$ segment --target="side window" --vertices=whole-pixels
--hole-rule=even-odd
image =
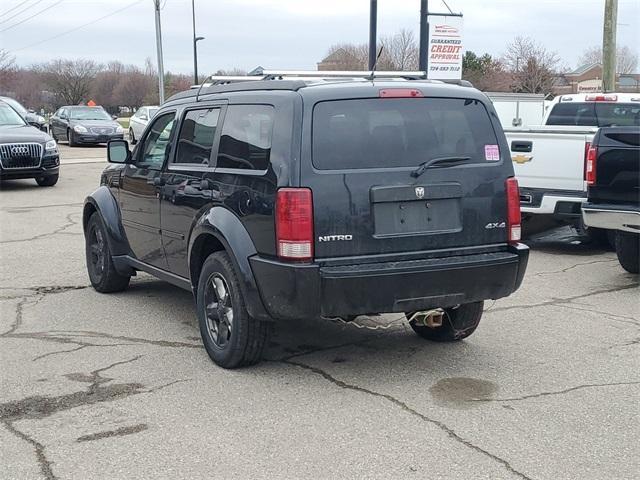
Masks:
[[[274,110],[272,106],[262,105],[230,105],[227,110],[222,130],[216,168],[260,170],[266,170],[269,166],[274,117]]]
[[[219,113],[219,108],[209,108],[211,109],[192,110],[187,112],[183,121],[178,142],[177,151],[174,163],[179,164],[194,164],[207,165],[211,156],[211,152],[215,136]]]
[[[170,151],[170,146],[175,117],[175,112],[162,115],[156,119],[149,130],[144,141],[136,166],[160,170]]]

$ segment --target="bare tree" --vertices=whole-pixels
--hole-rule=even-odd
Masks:
[[[101,66],[92,60],[83,59],[75,60],[70,60],[58,59],[43,65],[39,68],[45,82],[52,93],[57,97],[60,102],[71,105],[78,104],[87,100],[91,91],[92,83],[100,70]]]
[[[385,56],[391,66],[388,70],[418,70],[418,48],[414,33],[410,30],[402,29],[396,35],[381,38],[381,43],[384,47],[383,53],[381,59]],[[378,68],[382,69],[379,64]]]
[[[462,78],[471,82],[477,88],[483,91],[502,92],[510,91],[512,82],[510,74],[507,72],[503,64],[486,53],[481,56],[476,55],[473,51],[466,51],[463,57],[462,68]]]
[[[560,60],[556,52],[552,52],[528,37],[517,37],[508,45],[503,57],[503,63],[511,73],[512,79],[512,88],[515,92],[538,93],[546,93],[550,92]]]
[[[619,46],[616,51],[616,73],[621,74],[630,74],[636,72],[638,65],[638,55],[631,49],[627,46]],[[597,46],[592,46],[585,50],[580,58],[580,65],[597,63],[602,65],[602,49]]]
[[[7,91],[10,85],[15,77],[16,71],[15,62],[15,58],[11,55],[5,49],[0,49],[0,91]]]
[[[243,76],[247,75],[247,71],[243,69],[239,68],[233,68],[229,70],[220,69],[216,71],[214,75],[239,76]]]
[[[368,66],[368,48],[366,44],[357,45],[353,44],[342,43],[331,46],[327,55],[323,61],[318,64],[318,70],[365,70]]]
[[[136,109],[145,104],[150,93],[155,91],[155,82],[156,80],[154,76],[148,75],[141,70],[136,68],[129,68],[127,71],[120,75],[119,80],[113,91],[113,96],[118,106],[127,106]],[[157,103],[157,96],[154,100],[153,103]]]

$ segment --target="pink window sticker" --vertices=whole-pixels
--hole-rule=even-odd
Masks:
[[[500,154],[498,145],[485,145],[484,150],[485,148],[485,159],[488,161],[499,161],[500,159]]]

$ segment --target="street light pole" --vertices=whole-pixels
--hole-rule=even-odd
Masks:
[[[195,0],[192,0],[192,12],[193,34],[193,44],[194,66],[194,83],[195,85],[199,84],[198,77],[197,54],[197,42],[196,35],[195,12]]]
[[[419,70],[422,71],[427,72],[428,66],[428,37],[429,33],[428,16],[429,15],[428,8],[428,0],[421,0],[420,5],[420,21],[419,44]]]
[[[368,69],[373,71],[376,61],[377,37],[377,0],[370,0],[370,16],[369,39],[369,48]]]
[[[611,92],[615,91],[616,81],[616,38],[617,16],[618,3],[617,0],[605,0],[605,6],[603,32],[603,44],[602,48],[603,56],[603,92]]]
[[[162,40],[160,16],[160,0],[154,0],[155,19],[156,39],[157,53],[158,75],[159,101],[160,106],[164,103],[164,72],[163,63]]]

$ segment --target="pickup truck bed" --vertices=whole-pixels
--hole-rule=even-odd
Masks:
[[[588,188],[588,201],[581,207],[585,225],[592,227],[616,231],[616,249],[621,265],[630,273],[638,273],[639,267],[640,241],[640,127],[609,127],[600,129],[596,134],[588,156],[587,175],[590,184]]]

